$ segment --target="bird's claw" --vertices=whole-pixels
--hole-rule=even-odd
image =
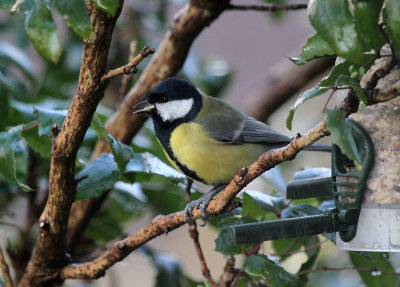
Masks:
[[[205,200],[203,198],[199,198],[201,199],[190,201],[186,206],[184,210],[184,215],[186,223],[187,222],[190,220],[193,215],[193,212],[194,208],[198,208],[200,209],[202,214],[203,222],[200,226],[205,226],[208,220],[208,216],[206,210],[208,203],[203,201]]]
[[[221,190],[225,188],[224,184],[223,186],[219,186],[215,187],[211,190],[198,199],[192,201],[187,204],[184,210],[184,215],[186,223],[187,222],[191,219],[192,215],[193,215],[192,212],[194,208],[198,208],[201,210],[203,222],[200,226],[204,227],[209,219],[206,210],[208,206],[211,201]]]

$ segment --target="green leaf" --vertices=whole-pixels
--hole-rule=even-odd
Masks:
[[[319,236],[309,236],[304,238],[304,249],[307,256],[307,260],[302,264],[298,272],[299,272],[312,269],[316,262],[321,249],[320,241],[318,237]],[[307,277],[308,275],[306,272],[305,274],[299,275],[299,278],[302,286],[303,286],[307,283],[308,279]]]
[[[289,130],[293,129],[292,128],[292,123],[295,111],[303,102],[317,96],[322,94],[329,90],[328,88],[327,88],[316,87],[314,88],[303,93],[302,93],[296,101],[294,105],[291,106],[289,112],[288,116],[286,120],[286,125]]]
[[[45,135],[39,136],[39,129],[38,127],[34,127],[34,128],[23,131],[22,134],[23,137],[26,141],[34,150],[39,152],[42,156],[46,158],[50,158],[51,157],[51,153],[52,143],[50,137],[49,137]],[[30,124],[26,125],[27,126]]]
[[[384,273],[381,271],[394,272],[394,269],[388,259],[389,255],[387,253],[375,252],[349,252],[350,258],[354,266],[360,268],[367,268],[376,269],[376,271],[366,272],[360,271],[359,273],[364,283],[369,287],[392,286],[398,286],[398,275]]]
[[[98,197],[102,195],[105,191],[112,188],[120,176],[120,173],[112,155],[110,154],[103,154],[91,162],[82,170],[76,175],[76,179],[80,180],[77,185],[77,189],[76,200],[82,200],[93,197]]]
[[[93,238],[94,239],[105,243],[115,239],[120,236],[123,232],[122,226],[114,216],[108,209],[103,209],[96,213],[91,220],[89,225],[85,231],[85,237]],[[87,252],[87,250],[84,251]]]
[[[37,1],[34,6],[32,10],[28,12],[25,22],[25,30],[27,34],[29,39],[35,48],[39,53],[42,56],[46,59],[54,63],[57,63],[61,55],[61,45],[59,37],[57,33],[56,25],[53,19],[49,8],[44,1]]]
[[[91,29],[91,24],[90,20],[85,4],[84,0],[52,0],[52,3],[64,18],[68,26],[72,28],[74,32],[84,39],[88,37]]]
[[[288,238],[284,239],[272,240],[272,245],[276,253],[282,257],[283,255],[282,261],[286,259],[291,255],[289,254],[297,251],[302,247],[304,240],[304,238]]]
[[[216,244],[215,251],[222,253],[224,256],[228,256],[236,254],[241,254],[246,251],[250,251],[252,245],[248,244],[226,244],[229,242],[228,238],[230,238],[228,230],[228,226],[243,224],[257,222],[252,218],[243,216],[239,218],[230,216],[232,217],[227,217],[220,221],[219,225],[221,229],[220,233],[215,241]]]
[[[67,114],[68,110],[54,110],[35,107],[37,108],[34,108],[35,113],[37,113],[39,125],[39,136],[46,135],[50,137],[54,136],[53,135],[52,129],[52,125],[55,124],[57,125],[58,129],[61,129],[64,119]]]
[[[336,54],[350,61],[357,63],[363,63],[363,57],[360,40],[359,40],[355,25],[346,0],[314,0],[309,3],[308,8],[308,17],[311,24],[316,30],[318,35],[320,35],[328,44]]]
[[[290,58],[291,61],[298,65],[303,65],[314,59],[330,56],[334,56],[335,54],[334,52],[329,45],[320,35],[317,34],[312,37],[308,39],[306,44],[302,47],[302,52],[296,57]]]
[[[263,209],[256,204],[252,197],[245,193],[243,193],[242,198],[242,205],[241,214],[245,216],[248,216],[254,218],[258,220],[266,220],[270,219],[271,220],[277,217],[276,216],[273,212],[271,218],[267,218],[269,214],[271,214],[270,210],[268,212],[264,209]]]
[[[286,207],[287,201],[282,197],[275,197],[262,192],[248,190],[243,193],[243,200],[242,214],[248,214],[252,217],[256,217],[264,215],[268,212],[279,212],[285,205]]]
[[[345,121],[345,111],[339,110],[328,110],[327,113],[327,125],[328,129],[331,133],[333,143],[337,145],[341,149],[342,153],[346,155],[349,159],[353,160],[358,170],[362,169],[361,162],[361,157],[354,139],[351,135],[351,129]]]
[[[33,79],[34,77],[34,73],[32,68],[32,64],[26,53],[14,45],[4,42],[0,42],[0,59],[2,63],[10,63],[15,65],[21,69],[29,78]]]
[[[130,146],[126,145],[121,142],[116,140],[115,138],[108,134],[107,137],[108,140],[115,160],[121,173],[125,173],[128,162],[134,157],[133,149]]]
[[[113,16],[115,15],[117,9],[119,4],[119,0],[92,0],[96,7],[105,12]]]
[[[21,188],[26,191],[32,190],[26,185],[21,182],[17,177],[17,170],[16,165],[15,150],[17,150],[19,142],[21,139],[21,135],[22,125],[13,128],[7,131],[0,133],[0,172],[8,182],[17,184]]]
[[[367,103],[367,99],[362,88],[361,88],[360,84],[358,80],[354,79],[349,76],[345,74],[342,74],[336,79],[335,86],[347,86],[351,88],[355,91],[357,95],[360,100],[361,101],[366,104]]]
[[[0,9],[11,9],[13,5],[16,0],[0,0]]]
[[[391,43],[395,49],[397,58],[400,59],[400,2],[397,0],[387,0],[385,4],[385,6],[383,10],[383,21],[386,25],[388,28],[390,36]]]
[[[378,24],[379,17],[383,2],[383,0],[353,0],[354,11],[353,11],[356,29],[361,40],[364,44],[365,48],[364,50],[368,51],[373,48],[377,53],[381,48],[384,45],[385,41]]]
[[[93,117],[92,119],[91,126],[96,132],[100,138],[108,139],[107,138],[107,133],[104,127],[104,125],[101,119],[99,114],[96,112]]]
[[[186,205],[184,197],[184,188],[176,184],[174,184],[162,178],[158,178],[159,182],[153,182],[155,181],[150,182],[142,183],[142,189],[144,193],[156,214],[169,214],[178,211],[183,210]]]
[[[250,257],[246,257],[246,258],[243,264],[243,269],[250,277],[260,279],[262,278],[266,280],[267,285],[270,287],[290,287],[301,286],[298,277],[286,271],[279,263],[275,258],[269,255],[265,254],[259,254]]]
[[[133,217],[137,217],[141,216],[146,206],[147,198],[142,192],[140,185],[137,183],[131,184],[119,181],[115,183],[114,187],[113,192],[110,193],[107,206],[110,211],[117,220],[122,223],[127,221]]]
[[[123,173],[127,175],[131,174],[152,175],[159,175],[165,177],[169,179],[177,180],[181,181],[187,178],[185,176],[156,157],[149,153],[143,153],[141,154],[135,154],[133,158],[130,159],[126,166],[125,173]],[[143,177],[142,180],[143,180],[147,177]],[[137,177],[134,179],[139,180]]]
[[[330,87],[334,86],[338,77],[343,74],[350,75],[349,69],[351,65],[353,65],[354,64],[349,61],[343,61],[333,67],[330,73],[327,77],[324,77],[318,85],[318,87]]]

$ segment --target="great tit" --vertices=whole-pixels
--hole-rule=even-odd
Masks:
[[[207,221],[206,208],[210,201],[230,182],[241,167],[250,165],[263,153],[269,150],[287,145],[292,139],[275,131],[265,124],[254,119],[239,111],[230,105],[218,99],[206,95],[191,84],[182,79],[172,77],[164,80],[153,88],[147,100],[137,104],[134,108],[135,113],[148,112],[153,121],[155,133],[168,159],[174,167],[193,180],[214,186],[199,199],[191,202],[187,205],[184,212],[186,219],[191,216],[193,208],[197,207],[201,209],[204,221]],[[323,145],[312,145],[307,150],[330,151],[330,147]]]

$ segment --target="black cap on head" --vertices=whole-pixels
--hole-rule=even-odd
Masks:
[[[153,88],[150,94],[149,98],[149,102],[153,103],[160,102],[167,102],[173,100],[195,98],[201,97],[197,89],[191,84],[185,80],[178,78],[174,77],[170,77],[162,81]]]

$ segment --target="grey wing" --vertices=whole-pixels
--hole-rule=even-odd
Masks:
[[[271,128],[269,126],[250,117],[247,117],[244,124],[239,136],[234,140],[238,143],[261,143],[265,144],[276,143],[288,143],[291,139],[288,137],[279,133]]]
[[[258,143],[267,145],[273,143],[286,143],[290,142],[290,138],[275,131],[265,124],[243,114],[237,115],[223,116],[214,114],[206,117],[200,122],[215,140],[228,144]]]

